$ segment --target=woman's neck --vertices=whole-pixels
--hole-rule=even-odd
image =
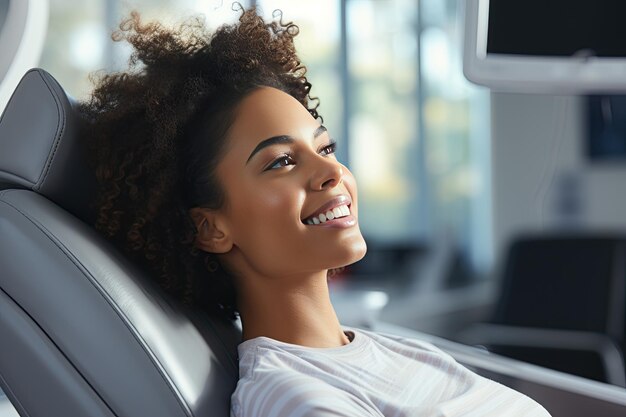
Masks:
[[[311,347],[337,347],[350,343],[343,331],[331,302],[325,272],[305,277],[293,277],[282,279],[246,279],[240,286],[238,304],[243,326],[243,339],[248,340],[256,337],[263,336],[288,343]]]

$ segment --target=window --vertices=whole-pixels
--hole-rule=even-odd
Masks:
[[[421,4],[420,33],[420,69],[421,77],[420,108],[423,143],[424,173],[422,178],[427,189],[423,197],[429,202],[424,210],[427,235],[433,238],[444,233],[451,233],[457,245],[479,276],[489,270],[493,262],[493,253],[491,233],[491,195],[489,94],[487,89],[474,86],[465,79],[462,72],[462,53],[463,41],[461,8],[462,0],[423,0]]]

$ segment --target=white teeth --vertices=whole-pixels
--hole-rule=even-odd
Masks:
[[[333,219],[339,218],[350,215],[350,210],[347,205],[343,205],[334,208],[330,210],[315,217],[312,217],[306,220],[306,223],[310,225],[317,225]]]

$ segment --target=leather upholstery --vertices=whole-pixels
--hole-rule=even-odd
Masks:
[[[42,69],[32,69],[23,77],[0,120],[0,353],[0,385],[20,413],[31,416],[228,416],[230,395],[237,381],[236,346],[240,339],[240,331],[235,324],[208,317],[204,313],[187,308],[169,297],[119,251],[107,242],[87,223],[92,217],[87,204],[95,184],[82,156],[75,104],[52,77]]]
[[[77,133],[80,127],[79,119],[73,109],[75,102],[65,94],[63,90],[50,74],[40,69],[32,69],[25,74],[11,98],[0,120],[0,184],[4,184],[3,188],[27,188],[44,196],[82,219],[90,215],[86,203],[95,190],[95,178],[88,170],[80,146],[80,138]]]

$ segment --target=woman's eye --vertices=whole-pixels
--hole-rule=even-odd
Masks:
[[[336,149],[336,142],[333,142],[328,145],[322,148],[320,152],[320,154],[325,155],[329,155],[335,153]]]
[[[292,157],[288,155],[284,155],[274,161],[267,169],[268,170],[275,169],[287,166],[291,164],[293,164],[294,161]]]

